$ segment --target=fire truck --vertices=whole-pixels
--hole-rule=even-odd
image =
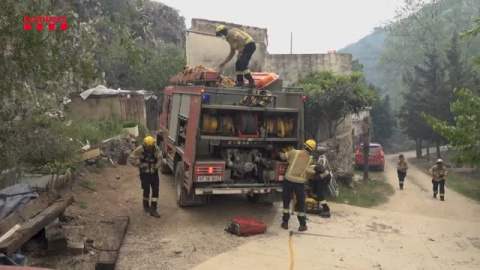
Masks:
[[[199,71],[186,74],[182,73],[172,78],[169,85],[163,90],[162,111],[159,118],[159,131],[157,135],[157,142],[162,153],[161,174],[174,174],[177,204],[182,207],[192,205],[207,204],[212,195],[224,195],[245,194],[252,203],[273,203],[282,191],[282,184],[288,163],[279,159],[279,152],[286,147],[302,148],[304,140],[304,105],[306,96],[301,88],[285,88],[276,74],[268,73],[253,73],[257,88],[254,93],[245,88],[219,86],[220,73],[212,71]]]

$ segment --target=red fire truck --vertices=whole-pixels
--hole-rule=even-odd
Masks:
[[[218,87],[219,76],[217,72],[201,71],[177,75],[164,90],[157,142],[162,152],[161,173],[174,173],[177,203],[180,207],[208,203],[210,196],[220,194],[245,194],[252,203],[272,203],[282,190],[282,182],[288,163],[280,160],[278,151],[289,146],[301,148],[304,140],[304,103],[306,96],[300,88],[284,88],[280,79],[273,73],[255,73],[254,75],[259,92],[252,93],[238,87]],[[247,95],[254,100],[264,100],[257,106],[240,102]],[[269,92],[268,99],[262,94]]]

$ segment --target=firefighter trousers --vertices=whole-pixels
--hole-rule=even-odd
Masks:
[[[159,176],[158,171],[156,171],[153,173],[140,172],[140,174],[141,186],[143,190],[143,200],[148,201],[150,197],[150,188],[152,192],[152,197],[151,201],[153,202],[157,202],[158,201],[159,193]]]
[[[404,181],[406,176],[406,172],[403,172],[399,170],[397,170],[398,180],[399,178],[399,184],[402,189],[404,185]]]
[[[249,62],[253,54],[256,50],[256,46],[255,42],[250,42],[244,46],[243,52],[240,58],[238,58],[235,64],[237,75],[241,75],[244,76],[250,73],[250,71],[248,68]]]
[[[444,197],[445,195],[445,180],[443,180],[437,181],[432,179],[433,188],[433,192],[435,196],[438,192],[439,188],[440,190],[440,197]]]
[[[288,222],[290,215],[290,201],[291,203],[293,193],[295,193],[297,204],[296,203],[297,215],[300,225],[306,225],[306,214],[305,203],[306,199],[305,194],[305,187],[303,183],[297,183],[285,180],[283,182],[282,201],[283,199],[283,215],[282,219],[284,222]]]

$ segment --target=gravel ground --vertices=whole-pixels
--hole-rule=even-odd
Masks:
[[[243,216],[260,219],[269,224],[279,223],[280,219],[277,209],[280,205],[258,205],[250,204],[244,196],[236,196],[214,197],[209,205],[182,209],[175,204],[175,193],[172,175],[161,175],[159,211],[162,217],[157,219],[144,214],[142,210],[142,194],[137,170],[130,166],[118,166],[114,168],[106,168],[99,174],[92,173],[76,181],[73,187],[65,193],[74,195],[76,203],[68,208],[65,213],[67,217],[71,218],[67,225],[81,225],[85,226],[84,239],[94,239],[93,247],[88,244],[84,255],[72,256],[52,256],[44,258],[29,258],[29,265],[51,267],[57,269],[93,269],[99,253],[98,249],[102,247],[102,241],[109,229],[107,221],[111,220],[114,216],[125,215],[130,216],[130,222],[117,264],[117,269],[188,269],[216,255],[234,248],[250,240],[272,236],[276,232],[267,232],[265,235],[247,238],[236,237],[225,232],[229,220],[236,216]],[[84,188],[81,183],[85,180],[93,182],[94,190]]]

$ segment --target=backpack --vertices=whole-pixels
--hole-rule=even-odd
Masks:
[[[239,217],[237,217],[233,219],[225,230],[230,233],[239,236],[247,236],[266,233],[265,232],[268,226],[263,222],[258,220],[247,218]]]

